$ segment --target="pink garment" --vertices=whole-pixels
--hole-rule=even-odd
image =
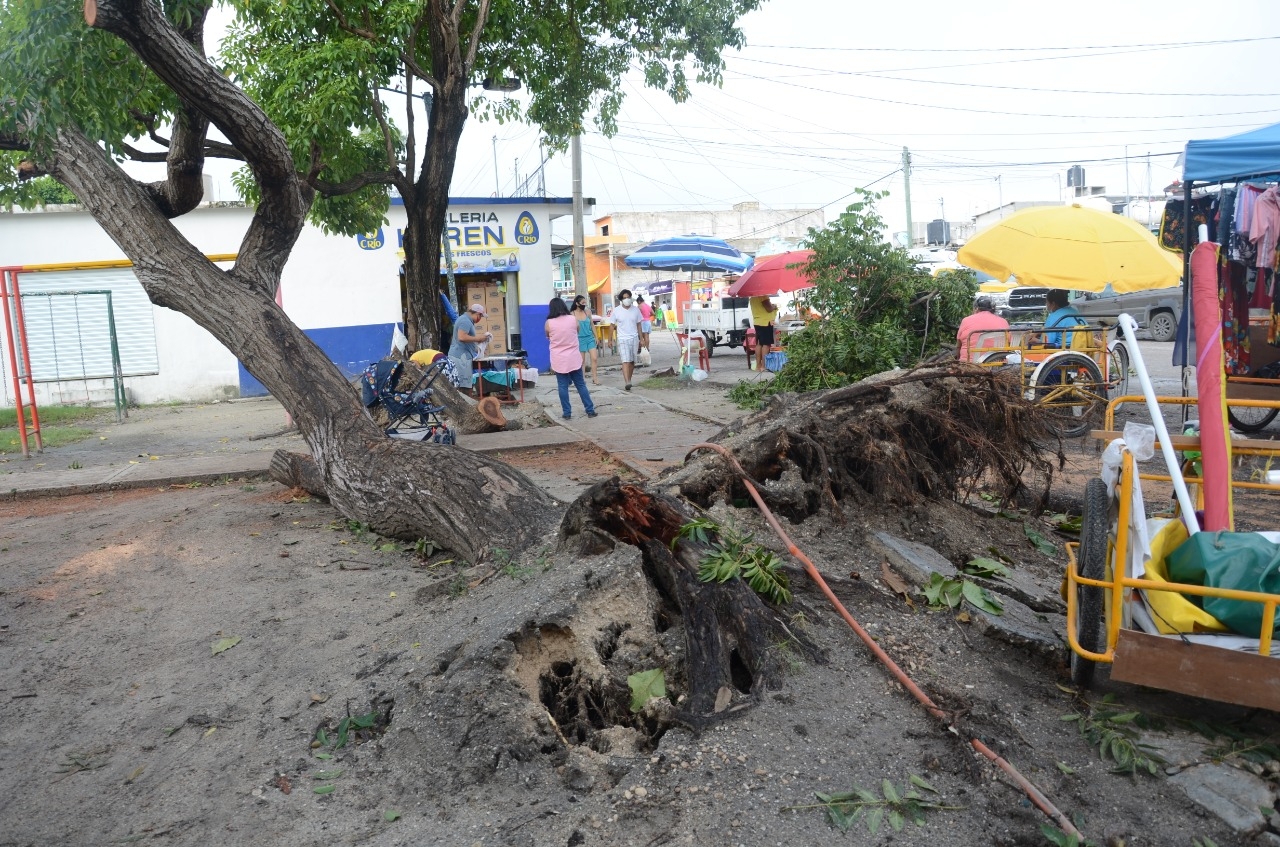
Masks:
[[[1256,204],[1252,221],[1249,228],[1249,240],[1257,246],[1256,267],[1269,269],[1274,266],[1277,240],[1280,235],[1280,191],[1274,186],[1262,193]]]
[[[653,310],[649,303],[645,302],[638,305],[643,321],[652,321]]]
[[[1202,488],[1204,503],[1202,529],[1206,531],[1230,531],[1233,527],[1231,485],[1231,443],[1227,424],[1223,375],[1222,317],[1218,298],[1218,244],[1205,241],[1196,246],[1190,257],[1193,316],[1197,349],[1196,368],[1203,474]]]
[[[1007,320],[991,312],[980,311],[963,318],[957,331],[958,357],[961,361],[971,361],[969,353],[969,345],[972,340],[975,348],[990,347],[997,346],[997,342],[1003,343],[1003,339],[997,336],[972,335],[975,333],[991,331],[1009,330],[1009,324]]]
[[[571,373],[583,367],[583,359],[579,349],[578,322],[572,315],[566,315],[547,320],[545,325],[550,344],[550,360],[552,371],[561,374]]]
[[[1233,219],[1236,232],[1247,236],[1252,222],[1258,197],[1266,190],[1261,187],[1245,183],[1239,186]]]

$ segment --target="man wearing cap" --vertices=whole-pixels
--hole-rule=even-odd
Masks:
[[[467,312],[459,316],[454,324],[453,335],[448,354],[458,372],[460,387],[471,388],[473,384],[473,360],[479,353],[479,344],[486,342],[492,338],[492,332],[479,333],[475,323],[486,316],[485,307],[479,303],[471,303]]]
[[[957,333],[958,349],[958,357],[960,361],[972,361],[970,347],[971,341],[976,347],[993,346],[989,337],[984,338],[982,333],[1008,330],[1010,326],[1007,320],[994,313],[994,301],[990,296],[982,295],[975,300],[975,312],[961,320]]]

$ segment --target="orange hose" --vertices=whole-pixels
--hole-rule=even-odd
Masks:
[[[713,450],[723,456],[741,478],[746,489],[758,506],[767,522],[786,545],[789,553],[801,563],[806,573],[817,585],[824,595],[855,633],[898,682],[902,684],[929,713],[944,723],[948,731],[959,735],[948,714],[934,703],[853,617],[834,594],[814,564],[795,544],[783,529],[731,452],[720,444],[701,443],[692,446],[689,454],[701,448]],[[998,755],[976,737],[968,742],[978,752],[985,756],[1011,777],[1037,807],[1053,820],[1063,833],[1083,837],[1067,816],[1055,807],[1051,801],[1032,783],[1020,774],[1009,762]]]

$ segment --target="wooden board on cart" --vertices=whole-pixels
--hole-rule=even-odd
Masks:
[[[1110,675],[1111,679],[1238,705],[1280,711],[1280,659],[1200,644],[1186,643],[1175,637],[1154,635],[1126,629],[1120,629]]]

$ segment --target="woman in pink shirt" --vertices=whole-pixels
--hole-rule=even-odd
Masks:
[[[636,299],[636,304],[641,314],[640,339],[640,349],[649,350],[650,336],[652,328],[653,310],[652,306],[645,301],[643,295],[638,295]]]
[[[994,313],[994,304],[992,298],[984,295],[978,297],[975,302],[975,312],[961,321],[957,334],[959,360],[964,362],[973,361],[973,353],[970,349],[971,342],[974,348],[995,346],[996,336],[984,334],[1009,329],[1008,321]]]
[[[566,421],[572,417],[568,391],[570,383],[575,384],[588,418],[596,417],[597,413],[585,383],[582,353],[579,348],[579,325],[562,298],[557,296],[550,299],[549,316],[545,324],[545,331],[549,341],[551,369],[556,374],[558,393],[562,409],[562,416]]]

